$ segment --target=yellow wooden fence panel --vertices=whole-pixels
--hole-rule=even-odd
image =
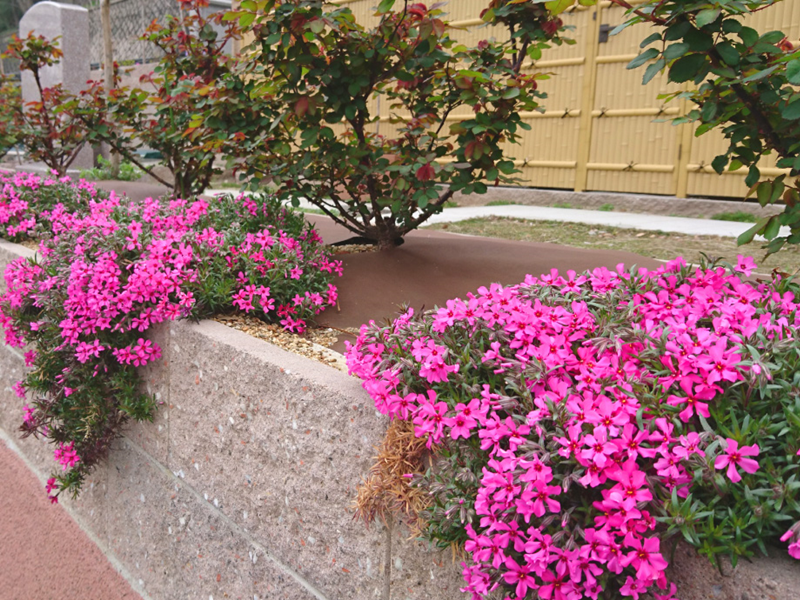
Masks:
[[[505,149],[522,171],[519,176],[523,184],[535,187],[674,195],[741,198],[745,193],[743,172],[718,175],[709,167],[715,156],[725,151],[726,145],[720,133],[712,132],[698,138],[693,136],[691,125],[673,126],[669,119],[690,109],[689,102],[681,99],[666,103],[657,95],[678,90],[661,74],[645,86],[640,85],[645,68],[629,70],[625,67],[639,52],[639,42],[653,30],[647,25],[631,26],[615,36],[603,36],[602,32],[612,29],[624,20],[624,9],[605,1],[598,6],[573,10],[563,15],[564,23],[574,28],[566,34],[577,41],[574,45],[553,46],[536,64],[525,64],[525,69],[548,73],[550,78],[540,83],[540,89],[548,94],[542,105],[544,112],[522,115],[532,129],[523,133],[520,145],[507,144]],[[505,32],[481,25],[479,14],[487,5],[487,0],[452,0],[444,7],[448,18],[457,28],[450,33],[459,42],[473,44]],[[784,31],[790,40],[800,40],[800,0],[784,0],[776,5],[747,18],[747,24],[762,32],[777,29]],[[360,23],[371,25],[377,22],[374,9],[379,0],[335,0],[331,3],[349,8]],[[380,102],[380,120],[375,129],[385,135],[391,135],[395,129],[389,122],[389,106]],[[765,175],[777,175],[774,157],[760,164]],[[450,116],[453,123],[468,112]]]

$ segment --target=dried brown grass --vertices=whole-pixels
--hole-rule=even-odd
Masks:
[[[374,463],[369,473],[359,486],[355,502],[356,518],[362,519],[368,524],[380,518],[385,525],[392,517],[401,521],[417,534],[423,525],[420,521],[420,514],[428,505],[428,499],[425,491],[411,485],[411,480],[408,475],[423,474],[425,466],[425,459],[429,452],[425,445],[426,439],[415,437],[413,422],[396,419],[391,422],[374,458]]]

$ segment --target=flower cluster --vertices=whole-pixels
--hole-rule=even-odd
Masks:
[[[24,435],[39,435],[60,443],[55,455],[65,471],[55,478],[59,487],[77,492],[86,474],[103,458],[121,426],[129,419],[151,419],[156,407],[156,398],[141,392],[136,370],[161,358],[161,348],[146,335],[157,324],[188,316],[200,318],[228,310],[256,311],[259,317],[283,323],[288,330],[303,331],[308,320],[336,301],[336,289],[330,281],[341,272],[340,262],[329,259],[314,228],[270,198],[220,197],[213,206],[203,200],[147,199],[134,203],[113,193],[78,201],[86,188],[83,183],[74,186],[66,179],[58,183],[74,191],[72,204],[58,202],[43,211],[31,202],[25,210],[46,215],[50,233],[43,235],[37,260],[18,259],[5,269],[6,292],[0,298],[0,320],[8,345],[20,347],[33,342],[36,348],[25,353],[26,365],[34,367],[14,389],[20,397],[30,397],[21,429]],[[18,176],[17,182],[37,182],[35,177]]]
[[[716,264],[690,269],[680,258],[655,271],[599,268],[583,274],[553,272],[507,288],[496,284],[419,316],[410,309],[389,326],[365,325],[346,355],[351,373],[361,377],[379,412],[412,422],[417,436],[425,437],[433,455],[430,468],[420,468],[410,481],[428,491],[432,504],[420,515],[426,536],[443,547],[457,542],[472,560],[464,565],[465,591],[480,599],[501,587],[509,598],[537,597],[558,600],[600,597],[603,592],[638,598],[647,591],[659,598],[672,598],[676,590],[666,582],[666,540],[677,533],[707,554],[750,555],[750,545],[777,539],[785,530],[785,519],[800,519],[797,447],[800,439],[800,402],[796,374],[800,365],[796,285],[778,275],[765,282],[751,282],[752,260],[740,257],[738,264],[727,269]],[[800,553],[800,522],[781,538],[792,541],[791,555]]]
[[[49,231],[50,225],[50,211],[59,203],[64,205],[69,211],[88,208],[89,202],[99,197],[104,197],[104,193],[97,191],[92,184],[83,180],[73,183],[69,177],[58,178],[56,174],[43,177],[39,175],[25,172],[9,173],[0,172],[0,237],[13,241],[19,241]]]

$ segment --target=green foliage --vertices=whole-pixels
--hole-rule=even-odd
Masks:
[[[800,172],[800,68],[800,54],[779,30],[761,33],[743,24],[742,17],[769,7],[777,0],[764,0],[700,3],[687,0],[649,1],[633,10],[624,2],[613,0],[618,4],[629,8],[629,19],[622,27],[641,22],[657,25],[660,29],[642,42],[641,47],[647,49],[628,65],[631,69],[653,60],[644,75],[645,84],[659,71],[666,71],[669,82],[686,84],[684,90],[666,96],[688,98],[696,106],[687,115],[675,119],[675,123],[698,122],[696,134],[701,135],[713,129],[722,133],[729,145],[726,153],[716,157],[712,164],[717,174],[727,170],[749,169],[745,182],[762,206],[783,201],[787,204],[783,213],[758,220],[753,227],[739,238],[739,244],[749,243],[757,233],[767,238],[767,254],[777,252],[787,243],[800,244],[800,192],[794,179]],[[758,163],[763,157],[772,154],[777,155],[777,167],[789,169],[789,178],[785,175],[762,181]],[[780,235],[781,226],[788,227],[788,235]]]
[[[603,212],[613,212],[615,209],[614,205],[610,203],[604,203],[604,204],[600,206],[597,210]]]
[[[201,10],[208,3],[204,0],[183,1],[179,17],[167,16],[164,24],[153,21],[141,38],[157,47],[161,57],[153,72],[140,79],[147,87],[115,88],[107,98],[102,82],[94,82],[69,109],[79,116],[90,133],[92,141],[107,143],[123,156],[161,182],[172,187],[175,197],[189,197],[206,189],[214,176],[222,172],[217,163],[217,154],[221,151],[233,151],[228,145],[237,143],[232,135],[230,141],[224,128],[218,126],[221,121],[230,122],[237,118],[232,113],[237,110],[245,112],[245,119],[259,118],[252,106],[238,102],[228,94],[228,75],[236,60],[225,53],[225,45],[240,35],[236,23],[228,23],[221,34],[213,27],[222,23],[222,13],[204,16]],[[170,182],[162,179],[138,160],[134,150],[143,146],[159,151],[174,179]],[[202,114],[212,109],[216,116],[206,120]]]
[[[563,24],[542,3],[494,0],[481,17],[487,24],[500,26],[509,32],[505,41],[482,41],[476,48],[459,45],[449,35],[449,27],[440,8],[385,0],[377,7],[378,24],[371,28],[360,25],[348,7],[326,8],[320,0],[280,1],[243,2],[240,9],[225,16],[255,36],[248,51],[250,60],[241,67],[236,88],[252,102],[259,102],[261,118],[225,125],[242,138],[236,156],[254,186],[262,179],[277,183],[282,198],[307,198],[340,224],[386,249],[400,243],[402,237],[440,210],[455,191],[484,193],[489,183],[513,182],[517,170],[501,149],[502,142],[515,142],[526,125],[518,113],[536,109],[543,94],[536,89],[540,74],[522,75],[519,69],[526,58],[538,59],[549,42],[561,43],[556,34]],[[392,111],[388,122],[382,122],[375,116],[378,101]],[[218,118],[220,106],[206,112],[205,120]],[[451,122],[451,115],[468,113],[464,120]]]
[[[73,100],[72,94],[65,90],[61,84],[50,87],[44,87],[40,77],[41,69],[58,63],[63,55],[57,44],[58,40],[48,40],[42,36],[37,36],[31,32],[23,40],[15,36],[5,55],[20,60],[20,71],[30,71],[38,92],[39,100],[23,104],[14,86],[7,81],[3,81],[3,88],[0,92],[0,100],[4,101],[0,113],[0,149],[10,142],[21,142],[25,147],[30,159],[43,162],[60,175],[64,175],[87,141],[86,133],[80,121],[72,114],[62,109]]]
[[[129,162],[121,162],[118,173],[114,176],[111,166],[111,162],[102,157],[98,157],[99,166],[89,169],[80,171],[80,177],[86,179],[95,181],[106,180],[134,181],[140,179],[143,173],[138,167]]]
[[[0,159],[18,142],[18,132],[16,127],[17,115],[19,114],[21,105],[21,97],[19,85],[3,73],[0,77]]]
[[[751,213],[740,211],[735,211],[733,212],[723,212],[712,215],[711,219],[717,220],[739,222],[753,223],[757,222],[757,217]]]
[[[25,364],[31,368],[13,390],[27,401],[22,434],[43,437],[57,446],[55,456],[65,468],[48,482],[48,492],[56,488],[77,494],[87,474],[102,460],[126,421],[152,419],[157,399],[145,392],[137,368],[159,359],[162,351],[148,333],[153,325],[186,317],[198,319],[222,312],[244,311],[264,320],[279,322],[285,329],[301,333],[312,318],[336,302],[337,292],[331,281],[341,273],[341,262],[330,259],[315,229],[273,197],[224,196],[211,205],[204,200],[146,199],[137,202],[96,191],[86,182],[43,180],[36,175],[20,174],[0,180],[0,207],[8,220],[0,234],[36,237],[41,241],[37,257],[17,259],[6,268],[7,288],[0,297],[0,305],[6,344],[26,349]]]

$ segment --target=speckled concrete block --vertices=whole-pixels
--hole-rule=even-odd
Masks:
[[[382,589],[383,536],[353,520],[351,507],[358,482],[366,471],[386,423],[375,412],[356,380],[328,367],[291,354],[214,322],[182,323],[172,325],[171,376],[170,469],[209,497],[211,502],[299,573],[310,578],[328,598],[373,598]]]
[[[5,337],[0,328],[0,342],[2,349],[0,356],[0,425],[15,438],[18,437],[16,432],[22,421],[24,401],[17,396],[11,387],[24,376],[24,348],[12,348],[5,346]],[[0,240],[0,274],[4,274],[6,265],[21,257],[29,258],[35,255],[33,251],[20,245]],[[0,294],[4,293],[6,289],[5,277],[0,275]]]
[[[108,502],[108,538],[111,551],[119,558],[150,596],[162,600],[182,600],[186,598],[219,598],[312,600],[314,595],[255,546],[249,543],[221,513],[198,496],[194,490],[155,464],[131,443],[124,440],[114,448],[109,469]]]
[[[674,559],[667,572],[669,580],[675,582],[678,588],[677,596],[683,600],[797,600],[800,596],[800,563],[789,556],[784,548],[772,549],[769,559],[759,555],[750,561],[741,559],[734,570],[728,562],[723,564],[722,572],[711,565],[706,557],[698,555],[695,549],[681,541],[675,552]]]
[[[3,346],[0,355],[0,426],[9,432],[16,431],[22,422],[24,401],[17,396],[13,389],[14,385],[24,377],[24,359],[18,349],[14,349]]]
[[[457,600],[468,598],[459,589],[465,585],[462,575],[461,558],[454,562],[452,552],[438,551],[421,542],[409,538],[409,534],[405,527],[397,526],[393,530],[391,584],[392,600],[424,600],[432,598]]]
[[[82,526],[92,532],[96,538],[105,543],[108,537],[107,532],[107,488],[109,471],[108,463],[102,463],[96,467],[86,479],[80,493],[79,497],[73,500],[68,494],[61,494],[60,503],[66,507],[69,511],[81,521]],[[50,463],[48,473],[57,466],[50,453],[49,458]],[[42,494],[46,493],[43,487]]]
[[[170,350],[170,324],[162,323],[148,331],[146,337],[158,345],[161,349],[162,355],[160,359],[139,369],[139,374],[142,380],[142,391],[154,395],[158,405],[154,418],[152,422],[142,422],[130,421],[125,428],[125,435],[137,444],[160,463],[164,465],[168,465],[169,435],[169,372]]]
[[[31,437],[22,439],[19,428],[23,421],[25,401],[18,397],[12,388],[15,383],[23,378],[25,371],[23,356],[19,349],[2,346],[0,350],[0,425],[21,451],[43,475],[53,470],[56,465],[53,458],[52,447],[44,441]]]

